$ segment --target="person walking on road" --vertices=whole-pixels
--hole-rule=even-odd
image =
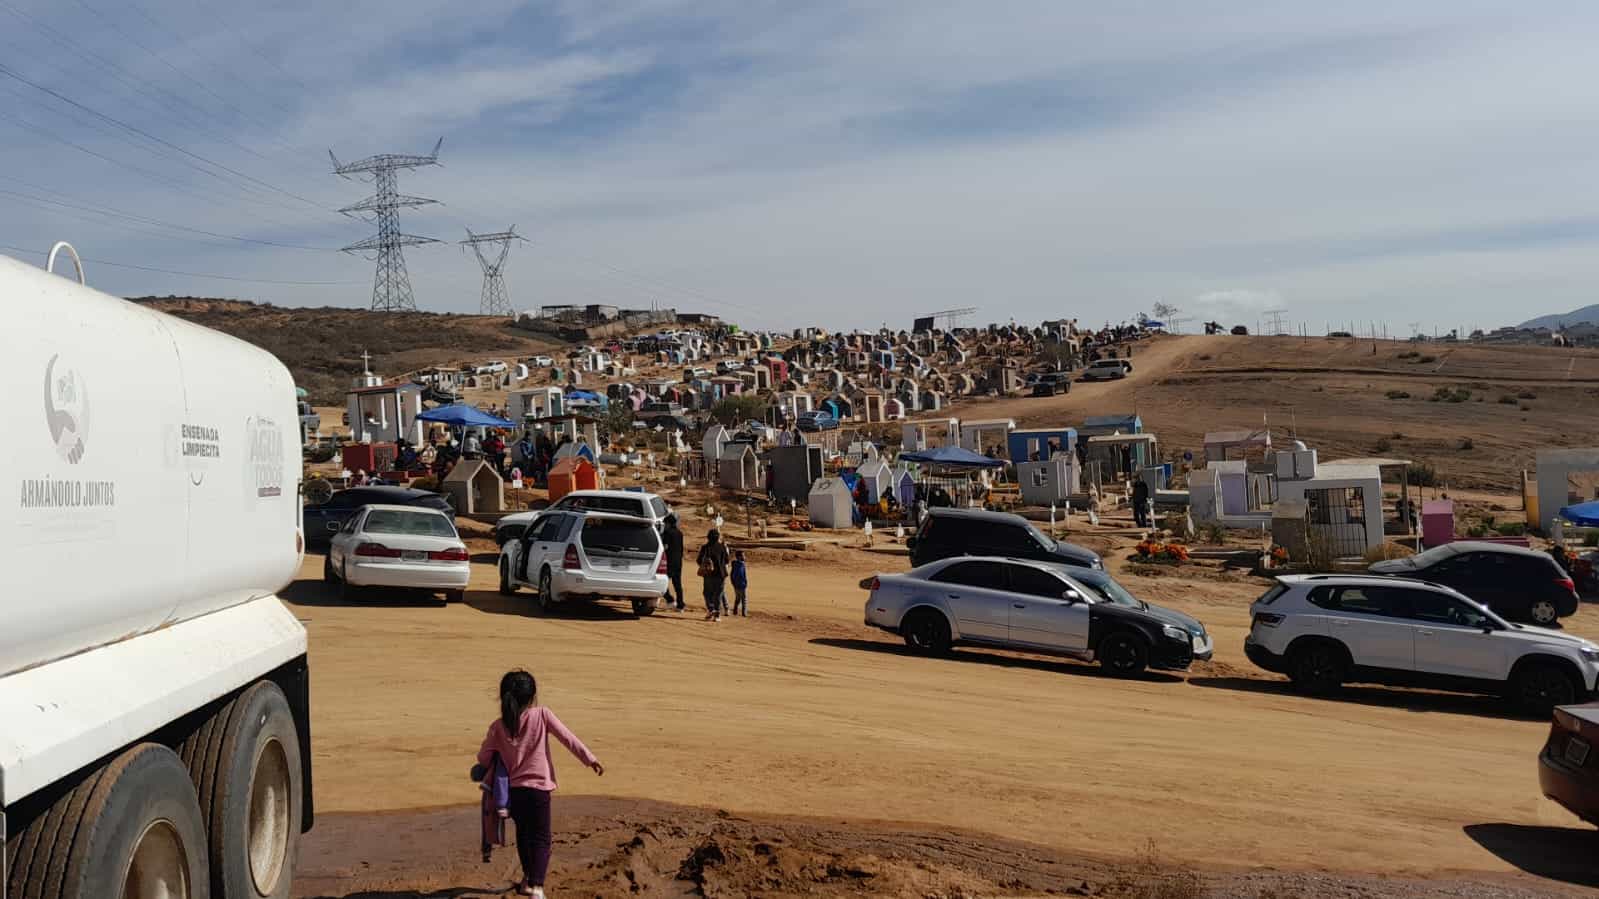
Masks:
[[[515,888],[517,895],[541,897],[551,855],[551,798],[557,784],[548,740],[553,737],[599,776],[605,769],[595,755],[547,708],[537,704],[537,685],[532,675],[524,670],[509,671],[500,681],[500,716],[489,727],[477,757],[478,764],[488,766],[499,760],[509,777],[509,815],[515,825],[517,849],[525,877]]]
[[[748,617],[747,602],[748,574],[743,551],[734,551],[730,572],[730,580],[735,592],[735,598],[729,614],[733,616]]]
[[[669,587],[666,597],[668,607],[673,605],[673,596],[675,591],[675,609],[681,613],[686,608],[684,592],[682,584],[682,570],[684,550],[684,536],[678,525],[678,520],[676,514],[670,514],[666,517],[662,538],[669,582]]]
[[[703,593],[709,621],[719,621],[725,605],[724,589],[730,566],[729,554],[718,530],[713,529],[708,532],[706,544],[700,548],[697,559],[698,573],[703,579]]]

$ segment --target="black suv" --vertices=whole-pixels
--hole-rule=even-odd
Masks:
[[[1102,569],[1104,564],[1098,554],[1085,548],[1054,540],[1023,518],[1015,514],[939,507],[930,509],[917,532],[907,542],[913,566],[919,566],[948,557],[964,555],[1018,558],[1065,564],[1083,568]]]
[[[1071,388],[1071,374],[1066,372],[1050,372],[1042,374],[1032,388],[1032,397],[1051,397],[1056,395],[1069,393]]]
[[[1550,555],[1525,548],[1484,542],[1460,541],[1432,548],[1411,557],[1373,563],[1368,569],[1371,573],[1430,581],[1451,587],[1507,618],[1548,626],[1556,624],[1558,619],[1576,613],[1579,604],[1573,581]]]

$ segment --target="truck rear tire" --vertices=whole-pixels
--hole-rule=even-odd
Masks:
[[[229,899],[287,899],[301,827],[303,787],[298,735],[288,701],[276,684],[265,680],[252,686],[214,716],[213,754],[194,779],[199,786],[199,804],[207,824],[212,894]]]
[[[164,746],[147,743],[130,748],[99,773],[79,814],[62,817],[42,889],[21,895],[26,899],[135,899],[154,896],[176,899],[207,899],[211,896],[204,828],[193,784],[178,755]]]

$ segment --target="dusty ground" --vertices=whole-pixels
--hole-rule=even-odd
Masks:
[[[556,844],[549,882],[561,895],[693,897],[877,896],[940,897],[1069,895],[1130,899],[1192,899],[1203,896],[1257,899],[1392,899],[1447,896],[1508,899],[1587,894],[1582,888],[1511,876],[1479,875],[1418,879],[1284,871],[1261,867],[1250,870],[1198,870],[1170,862],[1148,844],[1132,860],[1104,861],[1080,850],[1065,851],[972,832],[786,816],[750,815],[646,801],[564,796],[556,805]],[[375,899],[427,899],[501,896],[520,875],[512,847],[501,848],[487,865],[461,835],[475,832],[475,810],[460,808],[421,812],[325,815],[302,852],[296,883],[297,896]],[[1581,857],[1586,848],[1581,837],[1554,835],[1563,850]],[[1584,862],[1567,860],[1559,871],[1579,875]],[[1496,839],[1498,829],[1485,828],[1484,839]]]
[[[665,612],[643,621],[601,605],[546,619],[532,614],[530,596],[498,597],[488,542],[473,540],[481,559],[466,604],[450,606],[381,594],[347,606],[317,581],[322,560],[311,556],[287,597],[311,632],[317,800],[323,814],[462,806],[475,800],[464,771],[495,708],[494,684],[505,669],[524,665],[538,674],[543,697],[607,762],[603,780],[561,757],[562,806],[571,808],[558,874],[591,895],[615,895],[629,869],[658,896],[699,888],[675,874],[709,834],[736,863],[703,877],[706,895],[865,893],[904,896],[1022,894],[1084,882],[1103,891],[1154,845],[1163,872],[1190,866],[1205,873],[1212,895],[1391,895],[1374,878],[1427,878],[1392,895],[1548,895],[1570,883],[1599,885],[1599,836],[1538,794],[1535,758],[1548,724],[1510,716],[1492,699],[1362,687],[1332,701],[1298,697],[1242,657],[1248,604],[1264,583],[1222,572],[1125,580],[1136,594],[1199,616],[1216,635],[1217,659],[1188,673],[1117,682],[1079,663],[982,651],[924,660],[861,625],[861,576],[908,566],[903,556],[839,547],[751,554],[753,618],[716,623]],[[324,819],[301,868],[305,895],[461,896],[504,879],[504,865],[483,869],[473,861],[470,812]],[[1599,614],[1591,606],[1567,622],[1575,632],[1599,636]],[[794,854],[760,849],[769,820]],[[1105,551],[1132,541],[1101,536],[1082,540]],[[639,801],[596,805],[574,799],[587,794]],[[1299,877],[1314,872],[1355,872],[1356,880]],[[328,880],[342,865],[361,873],[355,880]],[[758,823],[714,820],[717,808]],[[818,829],[776,815],[822,818]],[[791,872],[768,884],[769,867]]]

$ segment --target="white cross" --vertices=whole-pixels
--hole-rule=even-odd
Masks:
[[[370,373],[370,356],[367,351],[363,350],[362,356],[363,362],[363,371],[369,373]]]

